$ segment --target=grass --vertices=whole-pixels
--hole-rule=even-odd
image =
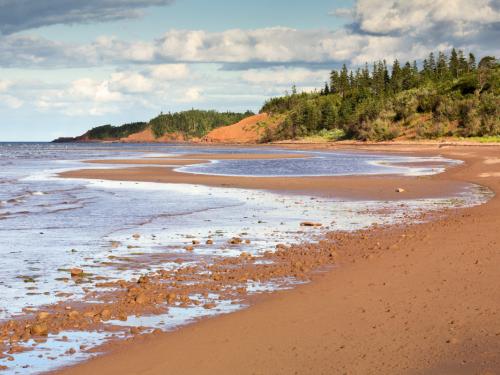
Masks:
[[[341,140],[345,138],[345,132],[340,129],[331,129],[333,130],[322,129],[318,133],[304,137],[300,138],[301,141],[312,142],[316,143],[327,142],[331,142]]]
[[[482,143],[500,143],[500,135],[495,135],[497,136],[493,136],[473,137],[466,137],[468,138],[463,137],[457,138],[462,141],[466,141]]]

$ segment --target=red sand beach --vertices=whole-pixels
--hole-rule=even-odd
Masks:
[[[310,248],[333,246],[338,257],[335,268],[326,272],[312,272],[313,282],[290,290],[257,297],[250,308],[232,314],[205,320],[170,333],[139,335],[135,339],[114,344],[105,355],[76,366],[61,370],[58,374],[376,374],[494,374],[500,372],[500,323],[498,316],[500,305],[499,273],[500,257],[500,199],[496,196],[486,204],[478,207],[449,211],[427,223],[378,228],[347,235],[330,234],[328,240]],[[500,148],[473,146],[407,146],[373,146],[369,151],[378,151],[444,156],[464,160],[464,164],[432,177],[355,177],[292,179],[249,179],[179,174],[165,167],[151,166],[119,169],[67,172],[62,176],[69,177],[188,183],[276,190],[307,191],[313,194],[336,194],[362,198],[397,199],[399,194],[405,194],[405,198],[445,195],[461,183],[472,182],[485,186],[498,193],[500,186]],[[406,193],[395,193],[395,187],[404,187]]]

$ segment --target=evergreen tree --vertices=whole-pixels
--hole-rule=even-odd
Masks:
[[[340,76],[337,70],[332,70],[330,76],[330,93],[335,94],[335,93],[339,93],[340,85]]]
[[[330,93],[330,89],[327,82],[325,82],[325,85],[323,90],[323,94],[325,95],[329,95]]]
[[[475,71],[476,69],[476,59],[474,54],[473,53],[469,53],[468,64],[468,71]]]
[[[407,90],[413,87],[414,87],[414,80],[412,72],[412,67],[409,62],[406,62],[405,65],[402,70],[402,90]]]
[[[467,60],[465,59],[464,52],[461,50],[459,50],[458,53],[458,66],[459,64],[458,75],[460,76],[464,74],[469,71]]]
[[[347,68],[345,64],[343,64],[340,74],[339,81],[339,92],[342,97],[346,96],[349,89],[350,84],[349,81],[349,74]]]
[[[438,55],[438,59],[436,64],[436,68],[437,76],[441,79],[445,79],[448,75],[449,71],[448,70],[447,58],[444,52],[439,52]]]
[[[454,47],[451,52],[449,63],[449,69],[450,73],[453,78],[458,78],[459,74],[459,62],[458,55]]]
[[[395,59],[393,63],[392,70],[391,80],[390,82],[392,90],[395,93],[401,91],[402,87],[403,76],[402,75],[402,71],[400,67],[398,59]]]

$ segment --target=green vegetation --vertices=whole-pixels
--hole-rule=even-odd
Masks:
[[[324,88],[312,93],[297,93],[294,87],[291,94],[268,100],[260,110],[275,116],[280,114],[282,120],[272,132],[266,132],[263,141],[293,139],[323,138],[331,132],[331,139],[351,139],[380,141],[403,137],[409,139],[446,137],[496,137],[500,136],[500,65],[495,58],[489,56],[482,58],[478,65],[472,52],[466,59],[463,52],[453,49],[449,57],[440,51],[436,57],[432,52],[424,61],[420,70],[415,60],[401,65],[396,59],[389,70],[385,61],[377,61],[370,69],[368,65],[350,72],[344,64],[340,71],[333,70]]]
[[[149,125],[144,122],[138,122],[136,123],[125,124],[117,127],[110,125],[105,125],[93,128],[86,133],[86,136],[90,139],[95,140],[99,140],[114,139],[123,138],[135,133],[142,131]]]
[[[168,133],[172,133],[176,132],[181,133],[187,138],[196,137],[202,137],[215,128],[232,124],[238,122],[247,117],[254,114],[249,111],[242,113],[209,111],[193,110],[175,113],[161,114],[150,121],[151,128],[156,138],[158,138]]]
[[[175,113],[161,114],[148,122],[141,122],[126,124],[119,126],[105,125],[96,127],[88,131],[83,137],[92,140],[113,140],[127,137],[132,134],[140,132],[150,127],[155,137],[158,138],[168,133],[179,133],[187,139],[195,137],[202,137],[215,128],[232,124],[254,114],[249,111],[242,113],[209,111],[193,110]],[[77,140],[79,138],[59,138],[56,142],[69,142]]]

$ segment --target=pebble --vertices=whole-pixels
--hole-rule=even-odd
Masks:
[[[48,334],[48,328],[46,324],[42,323],[38,324],[36,324],[31,327],[30,331],[32,335],[37,336],[47,336]]]
[[[82,269],[76,268],[72,268],[70,271],[71,276],[74,277],[82,276],[84,272]]]
[[[307,221],[308,222],[302,222],[301,221],[300,226],[307,227],[319,227],[323,225],[320,223],[311,222]]]

